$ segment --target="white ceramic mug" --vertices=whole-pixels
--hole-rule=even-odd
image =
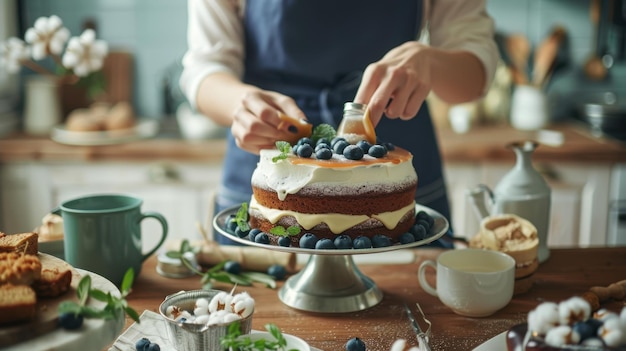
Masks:
[[[515,262],[512,257],[504,253],[496,251],[469,248],[443,252],[437,258],[436,262],[432,260],[425,260],[420,266],[418,272],[418,280],[423,289],[428,293],[439,298],[442,303],[458,314],[471,317],[483,317],[491,315],[508,304],[513,296],[515,268]],[[436,288],[432,287],[426,279],[426,271],[429,266],[436,270]]]
[[[549,122],[549,116],[547,98],[545,94],[541,89],[527,85],[520,85],[515,87],[512,97],[511,108],[511,125],[515,128],[521,130],[537,130],[546,126]]]

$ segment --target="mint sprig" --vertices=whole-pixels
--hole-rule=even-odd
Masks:
[[[283,160],[287,158],[289,153],[291,149],[291,146],[288,142],[284,141],[276,141],[275,144],[276,148],[281,152],[280,154],[272,158],[272,162],[275,163],[281,160]]]
[[[331,140],[336,136],[336,132],[335,130],[331,125],[327,124],[318,124],[313,130],[311,137],[311,139],[314,144],[320,139],[324,138],[330,141]]]
[[[272,234],[279,236],[294,236],[299,235],[302,229],[299,226],[295,225],[290,226],[286,228],[282,226],[278,225],[279,226],[272,227],[269,232]]]
[[[248,203],[244,202],[243,202],[237,212],[235,218],[235,220],[238,226],[241,231],[246,232],[250,230],[250,227],[248,223],[249,218],[248,211]]]
[[[137,312],[128,305],[126,298],[130,292],[134,278],[134,270],[130,267],[125,274],[120,288],[121,296],[119,297],[113,296],[110,292],[106,292],[91,287],[91,276],[88,274],[81,278],[77,287],[77,296],[80,302],[68,301],[63,301],[58,308],[58,313],[72,313],[76,315],[81,315],[87,318],[113,319],[121,313],[125,313],[136,322],[140,324],[139,316]],[[105,307],[98,309],[87,305],[90,297],[106,303]]]
[[[260,339],[254,341],[248,336],[242,336],[240,329],[240,324],[238,321],[230,324],[227,333],[220,341],[222,347],[226,349],[237,351],[263,351],[268,350],[291,351],[298,351],[294,349],[286,349],[287,342],[279,328],[274,324],[270,323],[265,325],[265,329],[271,334],[274,340]]]

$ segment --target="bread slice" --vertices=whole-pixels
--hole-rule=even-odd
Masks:
[[[0,285],[6,284],[21,285],[31,285],[33,282],[41,277],[41,262],[37,256],[20,254],[16,252],[2,252],[0,255]]]
[[[27,321],[34,319],[36,315],[36,296],[35,292],[30,286],[24,285],[18,285],[7,284],[0,286],[0,324],[3,324]]]
[[[65,293],[70,289],[72,278],[73,267],[64,261],[52,257],[47,255],[40,255],[40,259],[42,266],[41,277],[34,282],[32,286],[38,297],[57,297]]]
[[[0,237],[0,252],[15,252],[32,255],[37,255],[38,251],[38,237],[37,233],[31,232],[26,232],[28,233],[11,234]]]

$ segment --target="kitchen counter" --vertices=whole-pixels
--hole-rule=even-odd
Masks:
[[[208,162],[221,160],[225,150],[224,139],[189,141],[167,135],[160,135],[155,138],[115,145],[93,146],[73,146],[60,144],[47,137],[36,137],[17,133],[0,140],[0,162],[23,161],[129,161],[174,160],[190,162]],[[445,162],[513,162],[514,154],[504,146],[510,142],[529,139],[540,140],[543,136],[535,132],[519,131],[507,126],[476,127],[466,134],[457,134],[448,129],[439,129],[441,152]],[[551,161],[585,163],[626,163],[626,144],[614,140],[593,137],[588,131],[577,125],[562,124],[553,126],[550,130],[558,132],[557,136],[564,140],[560,146],[543,145],[536,150],[533,159],[537,161]]]
[[[384,294],[383,300],[377,305],[365,311],[333,314],[315,313],[299,311],[285,305],[278,299],[278,291],[267,288],[261,285],[252,287],[238,287],[237,292],[246,291],[257,301],[252,324],[253,329],[262,330],[265,324],[274,323],[285,333],[299,336],[312,346],[322,350],[343,350],[345,342],[352,337],[358,337],[366,342],[368,350],[387,351],[395,339],[403,338],[415,346],[415,337],[403,308],[404,302],[412,306],[419,324],[426,328],[414,305],[418,302],[432,325],[431,343],[433,350],[470,350],[511,327],[526,320],[528,312],[544,301],[558,302],[583,293],[593,286],[606,286],[626,278],[626,248],[553,249],[550,259],[541,264],[534,276],[535,283],[528,293],[518,295],[505,307],[491,316],[482,318],[470,318],[454,314],[435,297],[429,295],[419,286],[416,274],[420,263],[426,259],[434,259],[442,250],[421,248],[415,250],[415,261],[407,264],[359,264],[359,270],[374,281]],[[198,289],[201,285],[199,276],[177,279],[166,278],[155,273],[156,259],[152,257],[144,263],[141,274],[136,279],[132,292],[127,298],[129,305],[140,313],[147,309],[156,313],[165,296],[182,290]],[[624,304],[624,300],[612,300],[602,304],[606,309],[619,312]],[[221,283],[214,287],[227,291],[233,289],[231,285]],[[432,283],[435,278],[434,272],[427,269],[427,279]],[[126,328],[133,323],[127,318]],[[279,281],[278,289],[284,284]]]

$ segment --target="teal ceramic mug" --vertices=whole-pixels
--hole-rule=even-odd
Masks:
[[[110,194],[91,195],[65,201],[53,212],[63,217],[65,260],[74,267],[87,270],[98,274],[108,279],[119,287],[128,268],[133,268],[135,276],[139,275],[143,261],[155,252],[165,241],[168,230],[167,220],[157,212],[141,212],[142,199],[126,195]],[[156,246],[146,253],[142,253],[142,243],[141,222],[148,218],[156,219],[162,225],[162,231],[160,239]]]

